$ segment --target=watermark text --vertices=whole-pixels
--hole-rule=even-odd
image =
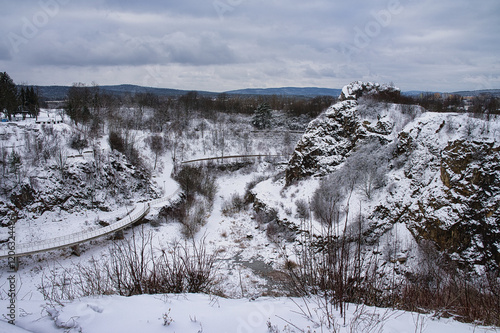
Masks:
[[[22,25],[20,31],[14,32],[8,32],[7,39],[10,44],[11,49],[15,54],[20,52],[20,46],[27,44],[37,36],[40,32],[50,21],[54,17],[59,14],[61,6],[67,4],[70,0],[38,0],[39,10],[33,14],[31,18],[25,16],[21,19]]]

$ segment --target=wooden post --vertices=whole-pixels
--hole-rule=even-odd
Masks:
[[[71,247],[72,251],[72,255],[73,254],[79,257],[81,254],[81,250],[79,244],[77,244]]]
[[[123,240],[124,238],[124,234],[123,229],[116,231],[114,235],[114,239],[117,240]]]

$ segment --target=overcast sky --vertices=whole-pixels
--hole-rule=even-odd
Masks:
[[[472,0],[347,0],[343,1],[323,0],[116,0],[0,0],[0,71],[6,71],[16,83],[44,85],[70,85],[75,82],[96,83],[101,85],[126,83],[157,87],[196,90],[221,91],[251,87],[309,86],[339,88],[355,79],[395,84],[404,90],[455,91],[500,88],[500,0]]]

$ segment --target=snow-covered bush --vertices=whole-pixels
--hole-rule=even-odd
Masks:
[[[80,153],[78,154],[82,154],[83,150],[84,149],[88,147],[88,140],[87,140],[80,135],[76,134],[74,134],[71,138],[69,144],[69,146],[73,149],[77,150]]]
[[[217,188],[214,176],[210,172],[208,168],[193,166],[183,166],[174,176],[174,178],[179,184],[183,190],[189,203],[194,199],[196,193],[207,198],[208,202],[212,203],[214,199]]]
[[[237,193],[233,193],[228,200],[224,201],[221,208],[222,214],[226,216],[231,216],[240,212],[245,209],[246,204],[244,198]]]
[[[193,237],[196,233],[206,222],[207,213],[212,209],[213,204],[217,190],[216,178],[208,168],[195,166],[184,166],[173,176],[178,182],[182,189],[186,197],[185,202],[171,212],[173,217],[183,224],[183,234],[187,237]]]
[[[193,238],[200,228],[206,224],[207,214],[207,207],[209,204],[202,198],[195,199],[195,200],[185,208],[187,209],[185,216],[179,221],[183,224],[182,234],[187,238]]]
[[[344,193],[340,178],[334,175],[321,179],[320,185],[313,195],[311,202],[311,209],[314,213],[315,218],[325,225],[331,227],[335,223],[339,223],[341,209],[340,204],[344,199],[345,194]]]
[[[207,293],[213,290],[216,283],[218,253],[208,253],[204,239],[199,242],[186,243],[176,242],[172,243],[158,251],[152,247],[152,234],[141,231],[129,239],[115,242],[109,252],[109,259],[102,261],[94,258],[87,264],[78,264],[69,269],[61,267],[50,269],[44,275],[38,288],[46,300],[56,303],[81,297],[97,295],[114,294],[126,296],[146,294],[181,293]]]

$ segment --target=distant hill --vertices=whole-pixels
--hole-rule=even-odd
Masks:
[[[252,88],[236,90],[229,91],[225,92],[229,94],[244,95],[277,95],[300,96],[310,97],[323,96],[332,96],[337,97],[341,94],[341,89],[322,88],[314,87],[283,87],[281,88]]]
[[[235,95],[264,95],[268,96],[272,95],[287,96],[301,96],[305,97],[328,96],[338,97],[341,93],[341,89],[310,87],[283,87],[279,88],[252,88],[228,91],[224,93]],[[120,85],[110,85],[98,86],[102,91],[116,95],[121,95],[141,93],[151,93],[161,96],[172,96],[172,97],[184,95],[190,90],[184,90],[164,88],[146,87],[126,84]],[[65,100],[70,86],[37,86],[41,96],[48,100],[54,101],[57,100]],[[464,96],[478,96],[482,94],[489,94],[500,98],[500,89],[491,89],[489,90],[463,91],[453,92],[453,94]],[[401,94],[408,96],[417,96],[422,94],[435,93],[428,91],[406,91]],[[215,92],[201,91],[197,91],[198,94],[205,96],[216,96],[220,93]]]
[[[490,95],[496,97],[500,97],[500,89],[489,89],[487,90],[483,90],[465,91],[461,91],[445,93],[446,94],[459,95],[464,97],[477,96],[485,94],[486,95]],[[429,91],[405,91],[401,93],[406,96],[419,96],[423,94],[434,94],[436,93],[443,94],[443,92]]]
[[[484,90],[464,91],[450,92],[445,94],[459,95],[464,97],[477,96],[485,94],[485,95],[489,95],[497,97],[500,97],[500,89],[487,89],[489,90]],[[406,91],[401,93],[404,95],[409,96],[418,96],[422,94],[431,94],[438,93],[443,94],[442,92],[426,91]]]
[[[497,97],[500,97],[500,89],[488,89],[486,90],[464,91],[453,92],[452,94],[456,95],[465,96],[478,96],[483,94],[490,95]]]
[[[409,96],[413,97],[422,95],[423,94],[428,94],[441,93],[441,92],[423,91],[418,91],[415,90],[411,91],[406,91],[402,92],[401,91],[402,95]]]
[[[125,94],[148,93],[152,93],[161,96],[179,96],[184,95],[192,90],[184,90],[165,88],[146,87],[134,85],[126,84],[122,84],[124,85],[100,86],[101,89],[107,92],[116,94],[120,95]],[[218,95],[214,92],[202,91],[197,91],[198,94],[205,95]]]
[[[324,95],[337,97],[341,94],[341,89],[337,89],[310,87],[305,88],[289,87],[282,88],[246,89],[227,91],[226,94],[243,95],[280,95],[295,96],[314,97]],[[111,94],[120,95],[143,93],[152,93],[161,96],[179,96],[187,94],[188,90],[183,90],[164,88],[145,87],[141,86],[126,84],[121,85],[104,85],[98,87],[103,91]],[[41,96],[48,100],[65,100],[70,86],[38,86],[39,91]],[[197,91],[200,95],[209,96],[216,96],[220,93],[204,91]]]
[[[70,87],[66,86],[35,86],[38,90],[40,96],[47,100],[53,101],[60,100],[64,100]]]
[[[99,86],[100,90],[107,93],[115,95],[121,95],[141,93],[152,93],[161,96],[178,96],[185,95],[189,90],[183,90],[164,88],[145,87],[134,85],[124,84],[122,85],[107,85]],[[40,94],[43,97],[47,100],[63,100],[65,99],[70,88],[70,86],[37,86]],[[216,95],[218,93],[202,91],[196,91],[202,95]]]

